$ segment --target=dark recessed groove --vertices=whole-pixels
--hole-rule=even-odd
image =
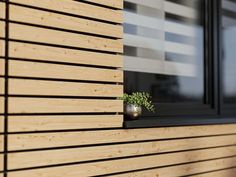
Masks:
[[[93,99],[102,100],[116,100],[118,96],[111,97],[101,96],[70,96],[64,95],[66,96],[60,95],[21,95],[13,94],[9,94],[8,97],[23,98],[37,98],[42,99],[46,98],[51,99],[69,99],[71,100],[82,99],[95,100]]]
[[[123,83],[121,82],[117,82],[101,81],[94,81],[82,80],[66,79],[49,78],[30,77],[22,76],[10,76],[7,78],[20,79],[28,79],[32,80],[53,81],[71,82],[80,83],[89,83],[104,84],[112,84],[123,85]]]
[[[83,1],[81,2],[92,5],[106,8],[114,10],[123,10],[121,8],[113,7],[106,5],[99,4],[95,2],[91,2],[82,0],[74,0],[79,2]]]

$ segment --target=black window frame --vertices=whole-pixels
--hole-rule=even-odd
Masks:
[[[222,7],[221,0],[205,0],[204,17],[204,44],[205,48],[204,53],[206,69],[205,68],[205,73],[208,79],[205,83],[209,89],[206,89],[209,95],[209,104],[203,105],[191,104],[193,105],[179,104],[158,104],[158,110],[156,114],[145,112],[146,117],[142,117],[137,120],[128,120],[124,122],[124,127],[129,128],[159,127],[168,126],[198,125],[221,124],[236,123],[236,106],[230,108],[223,104],[222,69],[222,49],[223,49],[221,44],[222,40]],[[165,113],[162,116],[162,112]]]

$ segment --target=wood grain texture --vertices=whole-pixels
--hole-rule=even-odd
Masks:
[[[10,5],[10,19],[18,22],[22,22],[50,27],[54,27],[67,30],[71,30],[80,32],[84,32],[93,34],[97,34],[101,35],[106,36],[121,38],[123,37],[123,30],[121,25],[116,25],[99,22],[76,17],[63,15],[56,13],[49,12],[45,11],[28,8],[23,7],[14,5]]]
[[[0,135],[0,152],[3,152],[4,150],[4,135]]]
[[[9,75],[11,76],[30,77],[45,78],[58,79],[79,80],[100,81],[115,82],[123,82],[123,71],[119,70],[108,69],[104,69],[85,67],[75,66],[56,64],[43,63],[31,62],[18,61],[14,60],[10,60],[9,63]]]
[[[120,10],[114,10],[97,6],[92,5],[84,3],[79,1],[65,0],[59,0],[61,1],[55,0],[11,0],[11,2],[28,5],[31,6],[38,7],[46,9],[53,10],[70,14],[97,19],[105,20],[106,21],[118,23],[122,23],[123,22],[122,11]]]
[[[66,149],[30,152],[14,153],[9,154],[8,159],[10,169],[22,168],[42,166],[69,163],[96,160],[107,159],[112,158],[134,156],[141,155],[145,155],[159,153],[163,153],[176,151],[196,149],[205,148],[211,148],[215,147],[232,145],[236,145],[236,134],[232,136],[228,136],[210,137],[190,139],[172,140],[161,141],[157,141],[142,143],[137,143],[127,144],[91,147],[79,148]],[[229,149],[235,149],[235,150],[229,152],[233,152],[236,154],[236,146]],[[221,155],[225,156],[228,154],[223,154],[223,150]]]
[[[61,31],[36,27],[25,25],[16,24],[10,23],[9,26],[9,30],[10,38],[13,39],[28,41],[37,42],[48,44],[52,44],[65,46],[81,48],[88,49],[92,49],[102,51],[104,51],[122,53],[123,51],[123,47],[122,40],[120,39],[112,39],[97,37],[86,35]]]
[[[1,19],[5,19],[5,3],[4,2],[0,2],[0,17]]]
[[[173,165],[183,163],[200,161],[201,160],[207,160],[211,159],[224,157],[224,155],[228,156],[235,155],[236,147],[226,147],[224,148],[207,149],[201,150],[183,152],[168,154],[164,154],[149,156],[129,158],[125,159],[105,161],[99,162],[95,162],[76,165],[64,166],[39,169],[23,171],[16,172],[14,177],[22,177],[24,176],[37,177],[41,176],[46,177],[59,177],[63,176],[72,177],[77,177],[94,176],[122,172],[140,169],[151,168],[161,166]],[[235,162],[236,157],[232,158],[232,162]],[[233,164],[228,164],[229,166]]]
[[[4,59],[0,59],[0,76],[4,76],[5,74],[5,60]]]
[[[5,55],[5,42],[2,40],[0,40],[0,57],[6,56]]]
[[[4,131],[4,116],[0,116],[0,133],[3,133]]]
[[[4,155],[2,154],[0,154],[0,171],[3,171],[4,167]],[[1,173],[0,176],[1,177]]]
[[[221,170],[219,171],[211,172],[197,175],[193,175],[190,177],[235,177],[236,172],[236,168],[232,168],[232,169]]]
[[[91,2],[99,5],[103,5],[115,8],[123,9],[123,0],[82,0],[84,1]]]
[[[5,92],[5,79],[4,78],[0,78],[0,94],[2,94],[2,96]]]
[[[16,79],[9,79],[9,94],[20,95],[36,95],[57,96],[83,96],[90,97],[88,96],[101,97],[122,97],[123,93],[123,85],[107,84],[101,84],[85,83],[71,82],[49,81],[36,80]],[[1,83],[1,78],[0,81]],[[1,92],[1,87],[0,90]]]
[[[151,170],[140,171],[140,172],[127,173],[116,175],[112,175],[112,177],[173,177],[173,171],[175,176],[183,176],[212,171],[232,167],[232,165],[236,163],[236,158],[234,157],[232,158],[228,158],[213,160],[201,162],[191,163],[192,164],[179,165],[170,167],[160,168],[155,169]],[[235,173],[234,176],[213,176],[216,177],[235,177]],[[207,176],[202,176],[204,177],[209,176],[205,175]],[[227,174],[231,174],[233,173],[229,173]],[[198,176],[201,177],[201,176],[202,175]]]
[[[4,112],[4,104],[5,106],[4,101],[4,97],[2,96],[0,96],[0,114],[3,114]]]
[[[38,98],[28,98],[12,97],[10,98],[9,99],[9,113],[16,113],[20,114],[27,113],[96,113],[123,112],[123,101],[121,100],[116,100],[94,99],[70,99]]]
[[[58,116],[9,116],[8,119],[9,123],[8,124],[8,128],[9,132],[15,132],[36,131],[67,130],[86,129],[111,128],[118,127],[122,127],[123,121],[123,116],[121,115],[69,115],[65,115],[61,116],[57,115]]]
[[[54,47],[38,45],[23,43],[14,42],[10,42],[9,49],[9,53],[10,57],[25,59],[37,60],[44,61],[48,61],[59,62],[77,64],[82,64],[98,66],[121,67],[123,66],[123,57],[120,55],[114,55],[102,53],[98,53],[79,50],[76,50],[64,48]]]
[[[5,22],[4,21],[0,21],[0,37],[3,38],[5,37]]]
[[[194,126],[178,127],[156,128],[145,129],[117,130],[106,130],[94,131],[72,132],[49,133],[25,134],[19,134],[9,135],[9,150],[34,149],[40,148],[57,147],[70,146],[87,145],[108,143],[136,141],[165,139],[192,137],[199,136],[216,135],[231,134],[236,133],[236,125],[220,125],[216,126]]]

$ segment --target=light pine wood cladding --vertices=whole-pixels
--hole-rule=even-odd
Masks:
[[[59,0],[61,1],[55,0],[28,0],[10,0],[11,2],[32,6],[57,11],[80,16],[93,18],[111,22],[120,23],[124,22],[123,21],[123,17],[122,10],[115,10],[107,8],[92,5],[84,3],[80,1],[66,0]]]
[[[101,84],[85,83],[73,82],[51,81],[36,80],[16,79],[9,79],[9,94],[18,95],[39,95],[44,96],[42,95],[49,96],[76,96],[97,97],[121,97],[123,94],[123,85],[107,84]],[[1,83],[1,78],[0,81]]]
[[[75,66],[68,65],[54,64],[45,63],[29,62],[13,60],[9,61],[9,76],[30,77],[44,78],[55,79],[62,79],[77,80],[94,81],[115,82],[113,83],[119,82],[123,82],[123,71],[119,70],[109,69],[104,69],[87,67]]]
[[[91,2],[96,4],[103,5],[115,8],[122,9],[123,9],[123,0],[82,0],[84,1]]]
[[[112,145],[101,146],[87,147],[66,149],[54,150],[42,151],[38,151],[14,153],[9,154],[8,160],[10,169],[24,168],[31,167],[43,166],[59,164],[68,163],[96,160],[107,159],[112,158],[133,156],[153,154],[187,150],[205,148],[233,145],[236,145],[236,135],[232,135],[230,136],[224,136],[208,137],[189,139],[172,140],[158,141],[139,143]],[[228,152],[233,154],[225,154],[222,152],[222,157],[229,155],[236,154],[236,146],[232,146]]]
[[[5,42],[2,40],[0,40],[0,57],[6,56],[5,55]],[[0,60],[1,60],[1,59],[0,58]]]
[[[5,74],[5,60],[0,58],[0,76],[4,76]]]
[[[79,50],[76,50],[64,48],[54,47],[39,45],[23,43],[14,42],[10,42],[9,49],[9,53],[10,57],[25,59],[29,59],[34,60],[32,59],[43,61],[47,61],[60,62],[76,64],[83,64],[99,66],[120,67],[124,66],[123,65],[123,57],[120,55],[116,55],[101,53],[92,52]]]
[[[2,154],[0,154],[0,171],[3,171],[4,167],[4,155]],[[0,175],[1,177],[1,173]]]
[[[4,135],[1,134],[0,137],[0,152],[3,152],[4,150]],[[1,154],[0,153],[0,155],[1,155]],[[0,159],[0,161],[1,161],[1,160]]]
[[[4,104],[5,106],[4,101],[4,97],[2,96],[0,96],[0,114],[3,114],[4,112],[4,106],[5,108]]]
[[[78,47],[86,49],[92,49],[102,51],[115,52],[122,53],[123,51],[123,44],[121,39],[112,39],[90,36],[81,34],[71,33],[50,29],[41,28],[32,26],[18,24],[10,23],[9,25],[9,29],[10,39],[22,40],[27,41],[38,42],[48,44],[52,44],[73,47]]]
[[[0,116],[0,133],[3,133],[4,131],[4,116]]]
[[[235,169],[228,169],[226,173],[212,172],[213,176],[211,174],[207,174],[203,175],[204,174],[196,175],[197,176],[191,174],[197,174],[211,171],[220,170],[226,168],[231,168],[232,164],[236,164],[236,158],[234,157],[232,158],[226,158],[214,160],[205,161],[188,164],[174,166],[162,168],[158,168],[150,170],[147,170],[136,172],[127,173],[115,175],[110,175],[113,177],[164,177],[173,177],[173,171],[176,177],[177,176],[182,176],[191,175],[191,177],[231,177],[235,177]],[[221,174],[219,175],[217,176],[217,174]],[[228,175],[224,176],[224,174]]]
[[[8,109],[9,113],[15,113],[19,114],[28,113],[96,113],[123,112],[123,101],[121,100],[117,100],[95,99],[70,99],[48,98],[28,98],[14,97],[10,97],[8,103],[9,101]]]
[[[190,177],[235,177],[236,172],[236,168],[231,168],[233,169],[225,169],[213,172],[207,172],[203,174],[193,175]]]
[[[4,21],[0,21],[0,38],[4,38],[5,36],[5,22]]]
[[[5,79],[4,78],[0,78],[0,93],[2,96],[5,92]]]
[[[101,175],[129,171],[140,169],[151,168],[161,166],[173,165],[182,163],[193,162],[218,158],[224,157],[223,153],[224,154],[230,156],[235,155],[236,147],[222,147],[224,148],[207,149],[190,151],[182,152],[167,154],[163,154],[150,156],[138,157],[124,159],[114,160],[99,162],[95,162],[84,164],[73,165],[67,166],[54,167],[41,169],[29,170],[16,172],[14,177],[21,177],[25,176],[36,177],[42,176],[47,177],[57,177],[62,176],[73,177],[82,176],[80,177]],[[236,157],[232,157],[231,160],[232,162],[236,162]],[[226,164],[229,166],[231,164]]]
[[[6,6],[5,8],[5,2],[1,2],[0,0],[0,19],[5,19],[5,10]]]
[[[8,129],[9,132],[16,132],[37,131],[67,130],[88,129],[111,128],[113,128],[122,127],[123,117],[122,115],[60,115],[62,116],[58,115],[56,116],[9,116],[9,120]]]
[[[176,127],[157,128],[145,129],[140,129],[118,130],[107,130],[74,132],[42,133],[20,134],[15,134],[9,135],[9,150],[16,150],[48,148],[68,146],[73,146],[99,144],[110,143],[129,142],[153,140],[165,139],[178,138],[195,137],[200,136],[221,135],[226,134],[236,134],[236,125],[219,125],[217,126],[198,126]]]
[[[111,24],[89,20],[81,18],[70,16],[39,10],[14,5],[10,5],[10,19],[14,21],[46,26],[49,27],[54,27],[62,29],[71,30],[80,32],[84,32],[93,34],[97,34],[107,36],[121,38],[123,37],[123,29],[121,25]]]

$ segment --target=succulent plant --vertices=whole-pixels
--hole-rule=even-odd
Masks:
[[[133,105],[145,107],[148,111],[153,112],[155,112],[155,107],[152,101],[151,102],[151,97],[149,93],[143,92],[132,92],[134,93],[130,94],[125,93],[121,99],[125,102],[123,103],[129,104],[133,104]]]

